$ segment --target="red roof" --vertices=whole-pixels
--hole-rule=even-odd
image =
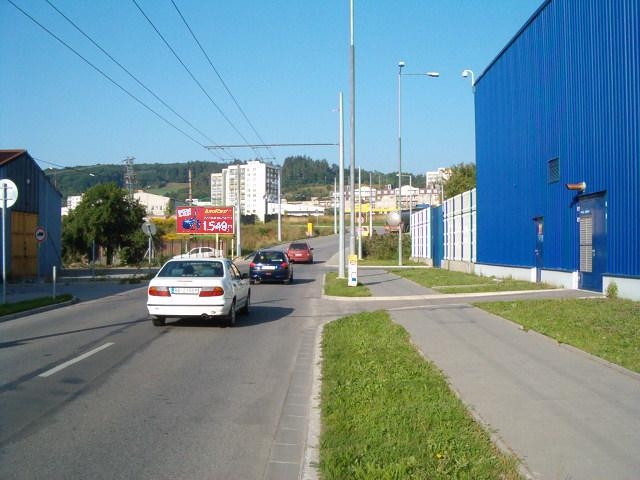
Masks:
[[[15,150],[0,150],[0,165],[4,165],[8,163],[17,158],[27,151],[23,149]]]

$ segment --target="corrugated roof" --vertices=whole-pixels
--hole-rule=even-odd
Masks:
[[[0,165],[6,164],[25,153],[27,151],[23,149],[16,150],[18,149],[14,149],[12,150],[0,150]]]

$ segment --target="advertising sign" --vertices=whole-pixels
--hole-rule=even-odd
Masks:
[[[348,255],[348,281],[347,286],[358,286],[358,255]]]
[[[229,207],[225,206],[217,207],[210,206],[204,207],[199,206],[197,207],[176,207],[176,233],[195,235],[227,234],[231,235],[234,234],[234,207]]]

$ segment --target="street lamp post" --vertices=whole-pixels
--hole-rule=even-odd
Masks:
[[[471,81],[471,84],[473,92],[475,93],[475,78],[474,73],[473,71],[469,69],[465,69],[462,73],[462,78],[466,78],[470,77]]]
[[[406,65],[404,61],[400,61],[398,64],[398,141],[398,195],[397,199],[398,203],[398,211],[400,218],[400,222],[398,234],[398,265],[402,266],[402,195],[401,189],[402,187],[402,150],[401,129],[402,125],[401,118],[401,101],[402,69]],[[439,77],[439,72],[427,72],[425,73],[415,73],[403,74],[405,75],[416,76]]]

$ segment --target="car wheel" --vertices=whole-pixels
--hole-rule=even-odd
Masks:
[[[161,316],[152,316],[151,319],[154,326],[164,326],[165,324],[165,317]]]
[[[234,300],[231,305],[230,311],[227,317],[227,322],[228,326],[232,327],[235,326],[236,322],[236,304],[235,300]]]
[[[247,295],[246,302],[242,309],[240,310],[243,315],[247,315],[249,313],[250,301],[250,297],[251,295],[250,290]]]

